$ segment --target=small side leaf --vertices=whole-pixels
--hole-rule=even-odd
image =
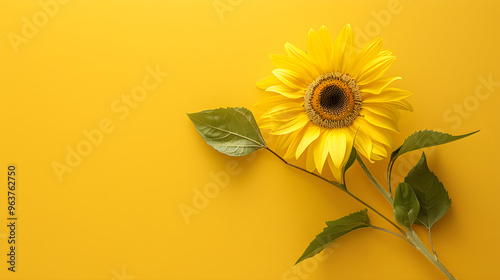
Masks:
[[[394,162],[398,157],[405,153],[423,148],[444,144],[464,138],[473,134],[477,133],[478,131],[462,135],[455,136],[445,133],[435,131],[431,130],[424,130],[422,131],[417,131],[412,134],[406,138],[402,145],[391,154],[390,162]]]
[[[367,213],[367,209],[361,211],[353,213],[347,216],[341,218],[337,220],[326,222],[327,226],[324,228],[322,233],[318,234],[314,240],[310,244],[302,255],[295,264],[296,264],[319,253],[338,238],[348,233],[357,229],[367,227],[371,227],[370,221]]]
[[[353,165],[356,160],[357,156],[357,153],[354,147],[354,145],[351,150],[351,152],[347,162],[345,166],[344,165],[343,174],[343,184],[345,187],[345,175],[347,170]]]
[[[263,138],[253,115],[248,109],[235,107],[236,108],[221,108],[194,113],[188,115],[199,133],[208,144],[220,152],[232,156],[242,156],[247,155],[261,148],[266,148],[267,146]]]
[[[332,184],[341,189],[345,191],[347,191],[347,189],[345,179],[345,175],[347,170],[352,166],[356,159],[357,155],[355,148],[353,147],[351,151],[351,153],[347,162],[343,169],[343,173],[342,178],[343,182],[342,183],[335,181],[328,181]]]
[[[411,186],[420,204],[420,211],[417,219],[415,223],[426,226],[429,230],[439,219],[441,219],[451,206],[451,201],[446,190],[435,174],[428,169],[425,153],[422,153],[421,159],[408,174],[404,181]]]
[[[358,155],[357,154],[356,150],[354,147],[358,131],[359,131],[359,126],[353,138],[353,142],[349,158],[344,167],[342,176],[343,182],[344,190],[347,190],[346,186],[345,177],[347,170],[353,165],[356,160]]]
[[[406,183],[400,183],[397,188],[395,194],[393,205],[393,209],[395,221],[400,225],[404,227],[408,230],[417,218],[419,211],[420,207],[419,202],[414,192],[410,186]]]

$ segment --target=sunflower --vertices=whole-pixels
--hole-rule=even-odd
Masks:
[[[350,25],[346,25],[334,41],[326,27],[322,26],[317,33],[312,28],[307,35],[307,53],[289,43],[284,44],[287,55],[269,55],[277,69],[271,71],[273,75],[257,81],[257,86],[273,94],[258,102],[256,106],[266,110],[259,122],[259,126],[264,129],[270,129],[270,134],[277,136],[276,145],[279,150],[286,150],[284,158],[300,157],[304,152],[307,156],[306,169],[312,172],[316,170],[321,174],[326,161],[336,179],[342,181],[342,169],[348,159],[353,146],[362,155],[371,161],[380,160],[388,155],[387,148],[395,148],[390,132],[398,132],[397,122],[401,110],[413,111],[412,106],[404,99],[412,93],[395,87],[391,84],[401,77],[382,77],[395,60],[390,50],[382,49],[382,39],[375,38],[359,50],[355,48],[353,32]]]

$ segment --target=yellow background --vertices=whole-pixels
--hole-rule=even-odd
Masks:
[[[444,279],[443,275],[417,251],[398,238],[379,231],[359,230],[338,240],[327,253],[292,270],[292,266],[316,234],[322,230],[325,222],[364,208],[334,188],[286,166],[266,151],[259,151],[254,158],[229,158],[206,145],[184,113],[224,106],[245,106],[256,112],[252,105],[265,95],[255,87],[255,80],[268,75],[273,68],[267,54],[283,54],[286,41],[305,49],[307,30],[325,25],[336,35],[347,22],[368,38],[384,37],[384,47],[392,49],[398,58],[387,74],[403,76],[398,85],[415,93],[410,100],[416,112],[403,114],[396,143],[415,130],[426,128],[460,134],[480,129],[478,135],[428,151],[429,166],[445,185],[454,203],[448,213],[433,229],[433,239],[440,258],[458,279],[500,279],[497,266],[500,255],[500,228],[497,221],[500,124],[497,112],[500,105],[500,29],[498,1],[251,1],[247,0],[163,1],[76,0],[57,5],[58,10],[44,20],[42,3],[50,2],[4,0],[0,2],[0,200],[0,279],[389,279]],[[18,170],[17,273],[8,272],[6,260],[7,165],[15,162]],[[82,130],[95,131],[104,119],[114,127],[86,156],[59,180],[53,168],[54,161],[66,165],[67,147],[74,149],[87,139]],[[231,175],[227,186],[211,197],[199,212],[184,220],[178,207],[192,204],[197,192],[216,182],[210,174],[225,172],[228,164],[238,164],[239,175]],[[355,165],[347,177],[351,190],[390,217],[391,208]],[[126,96],[148,76],[147,66],[169,74],[126,114],[111,105],[124,106],[122,95]],[[420,151],[400,158],[394,176],[404,176],[409,164],[417,162]],[[24,19],[41,25],[18,45],[11,43],[12,33],[23,37]],[[383,181],[387,160],[368,167]],[[389,227],[381,218],[369,213],[374,224]],[[429,244],[425,231],[419,231],[425,243]],[[487,88],[481,79],[495,82]],[[464,113],[454,111],[462,105]]]

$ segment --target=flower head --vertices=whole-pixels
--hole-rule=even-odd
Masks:
[[[272,71],[273,75],[258,81],[257,86],[273,94],[256,104],[266,110],[259,123],[261,128],[270,129],[270,133],[278,136],[276,144],[279,149],[286,149],[285,158],[295,157],[299,158],[303,153],[307,153],[306,168],[310,171],[318,170],[321,174],[326,161],[337,181],[342,179],[342,168],[346,163],[353,145],[359,153],[371,161],[379,160],[387,156],[386,146],[393,148],[393,140],[389,132],[393,131],[398,132],[397,122],[399,117],[399,110],[413,111],[411,105],[404,99],[412,93],[392,86],[392,82],[402,78],[398,77],[381,78],[395,59],[390,50],[381,49],[383,41],[379,38],[373,40],[360,49],[356,50],[353,33],[350,26],[346,24],[334,42],[326,27],[322,26],[318,32],[311,29],[307,37],[307,53],[288,43],[284,45],[287,55],[270,55],[271,59],[277,68]]]

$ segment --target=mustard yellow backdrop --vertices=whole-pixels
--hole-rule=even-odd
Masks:
[[[410,100],[416,111],[402,114],[401,134],[393,134],[398,144],[413,131],[426,128],[458,134],[482,130],[472,137],[427,151],[429,164],[448,190],[454,204],[446,215],[433,229],[433,240],[441,260],[458,279],[499,279],[500,227],[497,222],[500,191],[498,185],[500,81],[500,1],[422,1],[400,0],[361,1],[165,0],[118,1],[104,0],[1,0],[0,11],[0,279],[287,279],[445,279],[441,272],[405,242],[385,232],[363,229],[341,238],[325,252],[293,268],[294,263],[326,222],[364,208],[334,188],[287,166],[264,150],[245,158],[232,158],[219,153],[204,143],[185,113],[218,107],[244,106],[261,115],[252,105],[266,94],[256,88],[254,81],[269,74],[273,67],[267,54],[283,54],[286,41],[305,49],[307,31],[325,24],[334,35],[348,22],[357,34],[358,45],[378,36],[384,37],[384,47],[393,50],[397,59],[387,75],[402,75],[398,86],[415,92]],[[390,217],[391,208],[355,164],[347,178],[352,191]],[[15,263],[9,263],[11,233],[8,219],[8,165],[16,167]],[[414,152],[398,160],[393,176],[402,179],[422,152]],[[384,182],[387,160],[368,166]],[[389,227],[383,220],[370,213],[373,223]],[[430,243],[425,230],[419,230],[426,245]],[[273,138],[264,133],[272,148]]]

